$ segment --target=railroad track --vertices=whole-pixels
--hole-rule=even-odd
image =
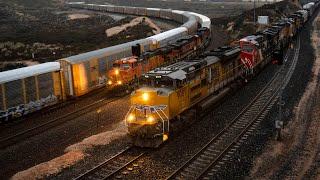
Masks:
[[[116,178],[122,178],[121,174],[117,176],[115,175],[117,174],[123,170],[129,165],[145,154],[145,151],[141,151],[139,148],[131,147],[127,147],[127,148],[98,165],[77,177],[76,176],[75,180],[90,179],[109,179],[112,177],[116,176]],[[129,172],[125,171],[124,171],[123,175]],[[131,170],[133,169],[128,169]]]
[[[38,125],[34,127],[18,132],[16,134],[0,139],[0,148],[4,148],[8,146],[12,145],[18,142],[27,138],[45,131],[58,125],[69,120],[71,120],[81,116],[82,115],[90,112],[101,107],[102,106],[113,102],[124,97],[116,97],[112,98],[104,98],[79,108],[74,111],[62,115],[46,122]]]
[[[244,142],[248,139],[249,135],[252,134],[258,125],[264,118],[277,100],[278,94],[282,88],[284,88],[288,83],[297,63],[300,47],[300,39],[298,36],[296,48],[295,47],[293,60],[286,75],[279,70],[267,84],[249,104],[222,130],[185,163],[166,179],[210,179],[231,156],[240,146]],[[285,62],[289,56],[287,54]]]

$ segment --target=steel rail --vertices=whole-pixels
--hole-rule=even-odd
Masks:
[[[200,179],[213,165],[218,163],[221,158],[228,152],[233,145],[237,143],[244,134],[248,132],[247,130],[249,130],[256,121],[257,123],[258,118],[260,117],[262,113],[264,113],[267,108],[273,105],[273,103],[277,98],[281,89],[285,87],[288,83],[291,77],[296,65],[298,59],[300,47],[300,37],[298,37],[297,40],[297,47],[294,52],[293,62],[291,64],[289,70],[284,76],[284,81],[280,81],[280,83],[284,83],[282,85],[278,86],[276,90],[268,101],[268,102],[265,103],[264,107],[260,111],[253,119],[242,131],[237,137],[233,139],[233,140],[215,160],[200,173],[200,175],[196,177],[196,179]]]
[[[133,146],[129,147],[128,147],[110,158],[104,161],[98,165],[77,177],[73,180],[90,179],[108,179],[112,176],[119,172],[133,162],[145,154],[145,152],[138,152],[134,157],[127,161],[122,163],[120,162],[119,164],[119,158],[120,160],[122,156],[125,157],[127,153],[131,153],[128,151],[132,150]]]
[[[197,179],[203,176],[203,174],[207,172],[213,165],[218,163],[218,162],[228,151],[247,131],[254,123],[258,121],[259,117],[264,113],[266,108],[275,101],[277,96],[283,85],[276,86],[276,91],[271,87],[273,87],[279,83],[278,78],[280,74],[280,68],[273,77],[248,105],[244,109],[222,130],[216,135],[204,146],[194,155],[186,162],[174,172],[169,176],[165,179],[173,179],[174,177],[178,177],[178,175],[182,175],[183,179],[183,172],[188,169],[186,168],[193,169],[195,172],[192,178]],[[192,166],[194,161],[195,163],[197,159],[205,160],[201,159],[201,155],[205,155],[205,152],[210,155],[210,152],[206,152],[206,150],[213,152],[220,152],[219,147],[215,149],[209,149],[210,146],[216,143],[216,144],[226,139],[221,139],[222,136],[228,136],[227,134],[228,130],[232,130],[234,124],[240,122],[242,116],[249,117],[251,109],[251,115],[254,115],[254,118],[248,122],[244,121],[243,127],[241,132],[237,134],[235,138],[233,138],[230,144],[224,149],[222,151],[213,161],[209,158],[210,163],[206,167],[202,167]],[[297,47],[294,52],[294,59],[289,69],[289,72],[285,75],[286,80],[284,83],[284,87],[290,80],[289,76],[291,76],[297,61],[299,53],[300,47],[300,39],[298,36],[298,43]],[[270,92],[272,92],[271,97],[267,96],[266,102],[262,101],[263,106],[258,112],[254,109],[260,104],[255,105],[254,103],[258,103],[259,98],[268,93],[267,88],[271,89]],[[287,52],[285,59],[289,57]],[[201,162],[196,165],[201,166]],[[249,115],[245,116],[246,111]],[[190,176],[192,176],[192,170],[191,171]],[[232,131],[230,133],[232,137]]]
[[[122,98],[122,97],[111,98],[103,99],[101,99],[97,101],[82,107],[76,110],[58,117],[46,122],[34,127],[25,130],[8,137],[0,139],[0,148],[3,148],[11,145],[17,142],[22,139],[24,139],[33,135],[37,132],[42,132],[46,130],[56,126],[58,124],[53,124],[60,121],[67,120],[73,119],[91,111],[92,109],[96,109],[102,106],[113,102],[118,100]]]
[[[279,72],[277,72],[274,76],[271,81],[268,82],[268,83],[248,105],[243,109],[242,110],[229,124],[216,135],[205,145],[198,151],[186,162],[181,166],[174,172],[165,179],[169,180],[167,179],[172,179],[180,172],[184,169],[193,161],[208,147],[215,141],[223,135],[232,125],[236,123],[241,116],[246,112],[247,112],[250,107],[252,107],[253,104],[268,87],[279,74]]]
[[[274,101],[277,96],[277,94],[280,90],[280,88],[278,88],[271,98],[267,101],[261,110],[252,120],[249,124],[247,124],[245,128],[241,131],[241,133],[237,135],[227,147],[221,152],[217,158],[213,161],[205,168],[203,170],[195,179],[200,179],[213,165],[217,164],[222,157],[235,145],[239,140],[249,129],[258,119],[265,110],[270,104],[273,100]],[[231,126],[230,128],[232,128]]]

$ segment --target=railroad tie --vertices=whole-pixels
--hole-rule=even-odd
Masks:
[[[212,161],[205,159],[204,159],[200,157],[199,159],[198,157],[198,160],[204,163],[210,163]]]

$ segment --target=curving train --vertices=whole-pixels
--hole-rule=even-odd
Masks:
[[[200,14],[189,12],[169,9],[147,8],[106,5],[89,4],[85,4],[81,2],[74,2],[66,4],[72,8],[80,8],[90,10],[153,17],[171,20],[182,24],[180,27],[146,38],[110,47],[60,59],[55,62],[41,64],[4,72],[0,72],[0,121],[7,121],[11,119],[69,99],[86,94],[97,88],[105,87],[109,83],[122,83],[125,79],[122,70],[119,77],[124,78],[120,80],[114,80],[111,75],[108,78],[109,71],[115,66],[124,67],[131,76],[128,81],[160,65],[172,63],[172,62],[198,52],[210,41],[210,30],[211,22],[209,18]],[[124,63],[123,58],[129,58],[128,60],[131,64]],[[128,65],[136,68],[128,69]]]
[[[239,40],[239,46],[235,47],[222,47],[210,52],[205,53],[203,58],[190,60],[182,61],[166,66],[154,69],[144,74],[139,88],[131,93],[131,106],[125,118],[129,134],[132,138],[133,142],[136,146],[147,147],[157,147],[169,138],[172,123],[187,123],[184,115],[193,110],[205,109],[207,104],[204,99],[220,98],[224,91],[236,83],[251,76],[260,70],[271,61],[275,63],[282,64],[284,51],[288,48],[291,42],[301,29],[313,13],[314,9],[318,7],[318,2],[308,6],[304,10],[300,10],[272,25],[266,29],[253,35],[248,36]]]
[[[144,52],[143,54],[136,53],[136,56],[120,59],[113,62],[113,69],[109,70],[107,78],[108,80],[108,87],[112,88],[116,86],[123,85],[127,85],[138,84],[141,75],[157,67],[168,65],[181,60],[198,56],[204,51],[211,39],[211,35],[209,29],[205,28],[201,28],[197,30],[196,35],[189,35],[181,37],[174,41],[169,42],[166,46]]]

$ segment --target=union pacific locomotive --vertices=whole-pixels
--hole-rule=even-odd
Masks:
[[[239,58],[240,50],[238,47],[233,48],[225,47],[209,53],[213,56],[208,56],[203,59],[182,61],[150,71],[144,75],[142,80],[140,81],[141,87],[132,93],[131,98],[131,107],[126,117],[129,133],[131,135],[135,145],[145,147],[158,147],[163,141],[167,140],[169,133],[170,121],[179,119],[179,115],[191,107],[192,107],[213,93],[224,88],[242,74]]]
[[[131,106],[125,118],[129,134],[132,138],[133,142],[136,146],[147,147],[157,147],[169,138],[170,132],[170,124],[181,121],[180,117],[190,109],[197,106],[210,95],[215,94],[229,86],[237,80],[240,80],[249,76],[260,70],[272,60],[281,65],[283,58],[283,53],[311,15],[308,10],[300,10],[292,15],[273,24],[268,28],[255,34],[241,39],[239,43],[240,47],[222,47],[214,51],[207,53],[205,58],[199,59],[182,61],[163,67],[152,70],[144,74],[143,78],[140,82],[140,88],[134,91],[131,95]],[[193,109],[199,109],[198,107]]]

